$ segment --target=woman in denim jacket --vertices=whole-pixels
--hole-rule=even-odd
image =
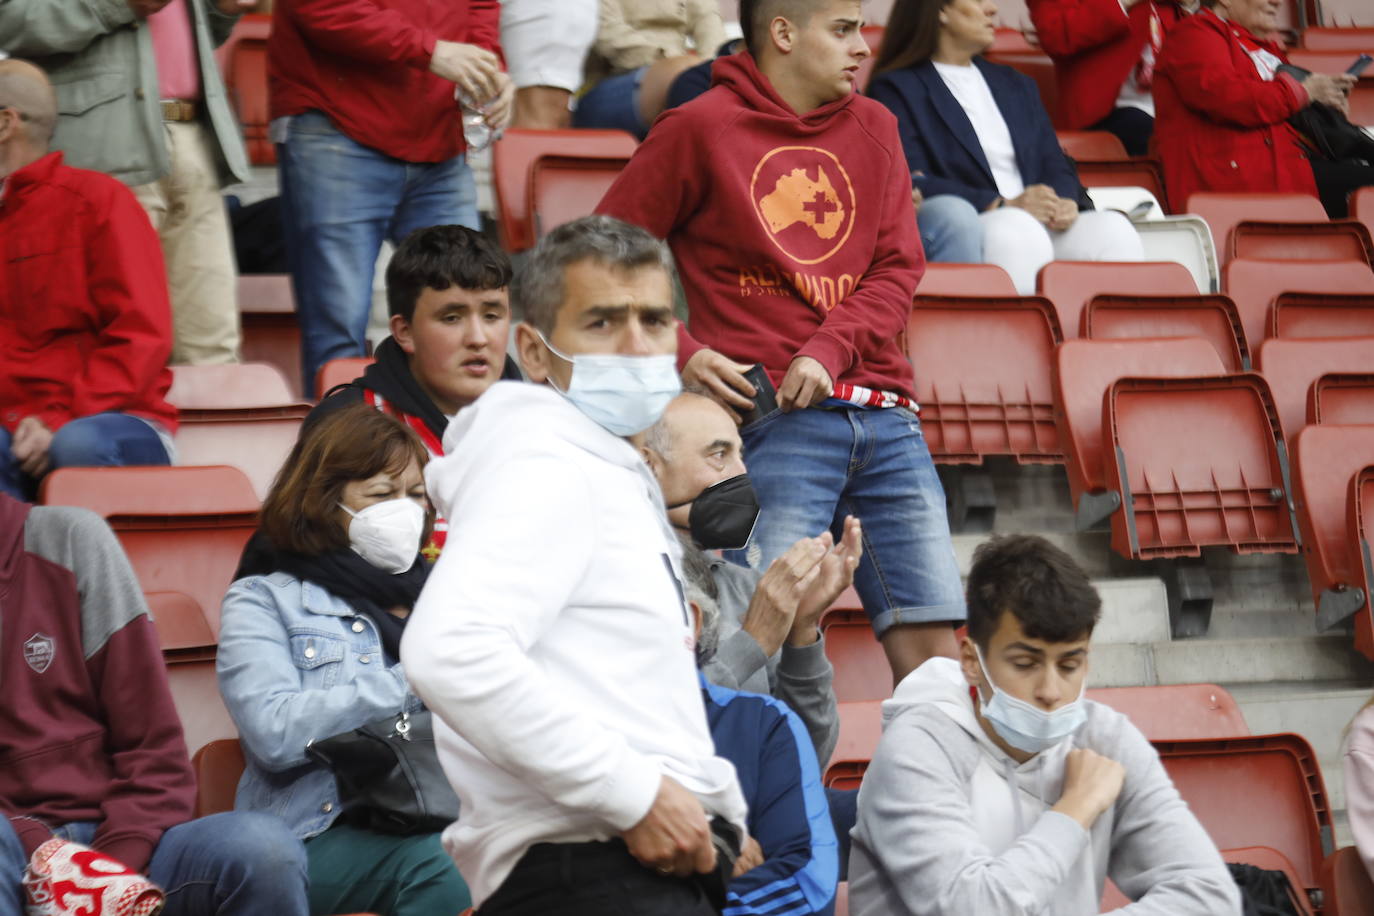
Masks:
[[[389,916],[453,916],[471,904],[468,889],[435,834],[404,836],[376,833],[337,820],[341,812],[333,771],[306,758],[306,745],[421,705],[409,689],[398,659],[400,635],[429,569],[419,550],[434,520],[422,480],[427,451],[411,429],[369,406],[360,405],[336,412],[312,428],[294,447],[261,510],[261,528],[224,600],[217,666],[221,693],[238,728],[247,763],[237,791],[236,808],[280,815],[307,845],[311,912],[316,916],[365,910]]]

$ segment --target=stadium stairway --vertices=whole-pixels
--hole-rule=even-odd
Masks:
[[[1089,572],[1103,599],[1103,615],[1095,634],[1090,686],[1097,687],[1213,682],[1228,688],[1238,702],[1254,735],[1293,731],[1304,736],[1317,751],[1336,815],[1338,845],[1351,843],[1346,819],[1340,751],[1344,728],[1372,691],[1374,665],[1355,650],[1352,635],[1341,632],[1319,634],[1303,558],[1289,555],[1237,555],[1225,550],[1204,550],[1203,559],[1214,591],[1210,626],[1205,636],[1181,639],[1170,637],[1168,565],[1128,561],[1111,550],[1109,530],[1076,532],[1064,470],[1057,466],[1019,465],[1009,459],[988,459],[984,467],[990,474],[997,502],[993,533],[1040,533],[1067,551]],[[952,538],[962,573],[966,574],[976,547],[988,533],[960,533]]]

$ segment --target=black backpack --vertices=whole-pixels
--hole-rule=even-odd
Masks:
[[[1297,902],[1297,891],[1293,888],[1286,874],[1281,871],[1263,869],[1253,865],[1232,863],[1228,865],[1232,877],[1241,892],[1243,916],[1301,916],[1302,911]]]

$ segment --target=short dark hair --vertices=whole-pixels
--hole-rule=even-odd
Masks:
[[[1090,636],[1100,616],[1101,599],[1085,572],[1066,552],[1038,535],[1003,535],[982,543],[975,551],[967,583],[968,635],[984,652],[1005,611],[1016,618],[1026,636],[1054,643],[1077,641]]]
[[[813,15],[820,4],[820,0],[739,0],[739,21],[746,48],[756,59],[767,38],[768,24],[776,17],[780,16],[799,24],[804,24]]]
[[[277,549],[311,557],[350,546],[346,529],[337,522],[340,503],[346,483],[367,479],[384,471],[399,473],[413,460],[423,468],[430,456],[413,430],[369,404],[356,404],[337,410],[304,429],[274,481],[260,511],[260,529]],[[431,509],[425,535],[426,541],[434,517]]]
[[[521,266],[511,285],[510,298],[519,316],[547,336],[552,333],[564,294],[564,272],[568,267],[585,259],[612,269],[630,271],[653,267],[663,270],[672,285],[676,286],[676,271],[672,255],[667,244],[640,227],[606,215],[591,215],[563,224],[542,237]]]
[[[875,76],[885,72],[913,67],[929,61],[937,51],[940,32],[939,12],[952,0],[895,0],[888,19],[873,70]]]
[[[386,270],[386,289],[389,315],[402,317],[408,322],[413,319],[416,302],[425,288],[443,290],[455,286],[469,290],[492,290],[507,287],[512,280],[512,269],[509,257],[503,250],[480,233],[466,227],[455,225],[439,225],[414,230],[398,246]]]

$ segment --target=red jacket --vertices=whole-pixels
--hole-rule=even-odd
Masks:
[[[672,245],[689,307],[690,331],[679,334],[679,365],[705,345],[741,362],[762,363],[777,386],[796,355],[816,358],[835,381],[911,395],[914,377],[902,345],[915,287],[925,268],[911,200],[911,182],[893,114],[873,100],[854,93],[799,117],[782,101],[746,51],[715,61],[712,90],[662,116],[598,206],[598,211],[638,224]]]
[[[341,131],[358,143],[407,162],[441,162],[465,151],[459,108],[454,99],[454,84],[429,72],[429,64],[437,39],[475,44],[499,55],[499,0],[276,0],[269,46],[269,85],[271,118],[317,110],[327,114]]]
[[[1307,94],[1299,82],[1284,74],[1265,82],[1238,37],[1254,38],[1205,9],[1179,24],[1171,33],[1159,60],[1153,89],[1157,107],[1154,141],[1162,162],[1170,210],[1183,213],[1188,196],[1197,191],[1268,191],[1318,193],[1311,167],[1287,118],[1308,104]],[[1273,42],[1261,42],[1267,50],[1286,61],[1282,49]]]
[[[124,184],[101,173],[64,166],[62,152],[53,152],[8,176],[0,202],[0,338],[0,424],[12,431],[21,419],[34,414],[54,431],[72,419],[109,411],[127,412],[160,422],[171,432],[176,428],[176,410],[164,399],[172,381],[167,365],[172,343],[171,315],[165,271],[159,240],[144,210]]]
[[[1055,62],[1058,99],[1058,122],[1066,129],[1085,129],[1107,117],[1113,110],[1123,84],[1132,73],[1150,39],[1151,0],[1140,0],[1127,13],[1119,0],[1028,0],[1029,12],[1041,46]],[[1175,3],[1159,0],[1155,5],[1166,33],[1185,16]]]
[[[49,837],[52,827],[76,821],[100,821],[92,845],[142,872],[164,831],[191,819],[196,786],[177,714],[168,687],[158,638],[130,565],[108,525],[90,511],[63,507],[32,507],[0,494],[0,697],[0,816],[9,818],[28,856]]]

